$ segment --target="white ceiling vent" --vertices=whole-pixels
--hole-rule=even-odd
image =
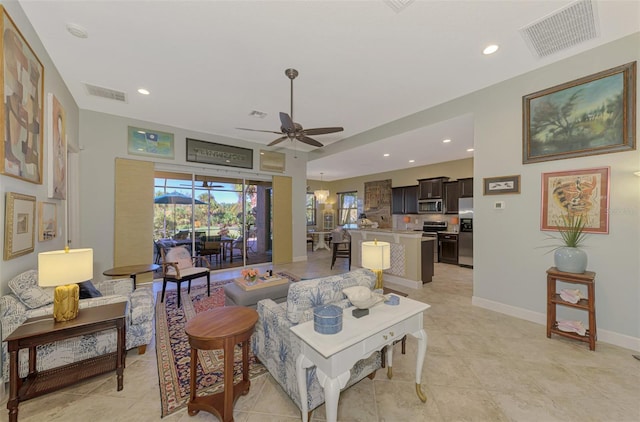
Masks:
[[[533,53],[539,57],[545,57],[594,38],[598,37],[597,13],[594,2],[590,0],[578,0],[555,12],[531,24],[520,29],[520,33]]]
[[[127,103],[127,97],[125,92],[115,90],[86,83],[84,83],[86,90],[89,95],[94,96],[105,98],[122,102]]]
[[[413,0],[384,0],[385,3],[392,9],[397,13],[399,13],[402,11],[412,3],[415,1]]]

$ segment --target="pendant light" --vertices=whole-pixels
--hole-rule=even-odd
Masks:
[[[326,200],[327,200],[330,193],[328,190],[326,190],[322,189],[323,185],[323,174],[321,171],[321,189],[317,190],[314,191],[314,195],[316,199],[319,204],[324,204]]]

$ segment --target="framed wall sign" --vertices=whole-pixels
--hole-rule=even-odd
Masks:
[[[513,175],[511,176],[506,176],[486,178],[483,179],[484,195],[515,194],[520,194],[520,175]]]
[[[546,173],[542,173],[542,195],[541,230],[556,230],[562,224],[562,215],[581,215],[586,221],[585,232],[596,233],[608,233],[609,186],[610,172],[609,167],[587,169]]]
[[[2,34],[2,65],[0,69],[0,77],[4,91],[0,114],[0,132],[4,138],[3,146],[0,150],[0,173],[36,184],[42,184],[43,152],[44,67],[11,19],[4,8],[0,5],[0,34]]]
[[[632,150],[636,148],[635,135],[636,61],[537,92],[523,97],[523,164],[583,156]]]
[[[4,253],[3,256],[4,260],[9,260],[30,253],[34,251],[35,237],[35,225],[36,197],[12,192],[6,192]]]
[[[174,159],[174,135],[170,133],[147,129],[129,126],[128,129],[128,154],[170,159]]]
[[[253,150],[244,148],[221,144],[186,138],[187,145],[186,152],[186,161],[193,162],[226,166],[253,169]]]
[[[40,242],[54,239],[57,235],[57,210],[56,203],[46,202],[39,202],[38,215],[38,239]]]

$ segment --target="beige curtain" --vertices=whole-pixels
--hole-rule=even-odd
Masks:
[[[154,189],[154,163],[151,162],[116,158],[115,183],[115,211],[114,234],[114,267],[142,264],[151,264],[153,260],[153,211]],[[138,276],[137,283],[150,281],[152,275],[149,273]]]
[[[273,185],[273,227],[272,264],[279,264],[292,262],[293,258],[293,249],[292,245],[293,235],[292,220],[293,222],[292,207],[292,181],[291,177],[279,176],[274,176],[272,181]]]

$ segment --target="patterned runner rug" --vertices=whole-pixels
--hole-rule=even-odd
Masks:
[[[177,308],[177,295],[175,290],[166,292],[164,304],[160,302],[161,292],[159,292],[156,301],[156,348],[162,410],[162,418],[187,406],[190,393],[190,348],[187,335],[184,330],[186,323],[198,313],[216,307],[224,306],[225,300],[223,286],[234,280],[211,281],[211,297],[207,296],[206,281],[192,282],[191,294],[187,294],[186,286],[182,287],[181,308]],[[223,350],[201,351],[198,356],[198,395],[215,393],[223,390]],[[242,349],[236,345],[234,361],[234,383],[242,379]],[[250,352],[250,380],[267,372],[264,366],[256,362],[255,358]],[[295,281],[300,279],[294,275],[283,271],[277,274]]]

